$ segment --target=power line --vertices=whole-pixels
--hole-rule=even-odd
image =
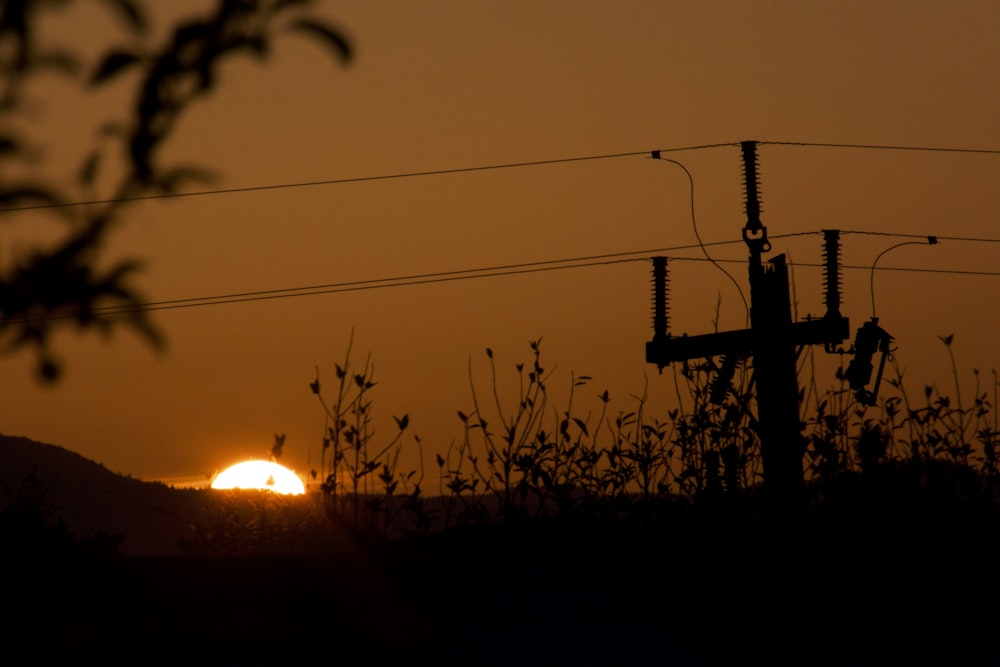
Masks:
[[[608,253],[570,258],[518,263],[372,279],[286,288],[243,292],[209,296],[156,301],[143,304],[143,308],[158,309],[200,305],[196,302],[238,302],[254,300],[254,297],[271,298],[286,296],[296,296],[299,292],[311,294],[322,294],[334,291],[350,291],[367,286],[373,289],[383,284],[387,286],[399,286],[429,282],[442,282],[444,278],[455,279],[509,275],[531,272],[535,269],[546,270],[592,266],[628,261],[645,261],[655,253],[673,252],[707,247],[740,244],[745,243],[739,239],[612,253]],[[809,235],[819,235],[821,231],[810,231],[774,235],[770,238],[788,238]]]
[[[894,151],[929,152],[956,153],[1000,155],[1000,149],[963,148],[902,145],[859,144],[841,143],[811,142],[776,141],[758,141],[758,145],[772,145],[802,147],[851,149]]]
[[[982,276],[995,277],[1000,276],[1000,271],[986,271],[951,269],[939,269],[916,267],[877,267],[876,271],[892,271],[955,275]],[[845,265],[841,268],[856,270],[861,270],[870,271],[872,266]],[[797,264],[797,266],[803,266],[820,267],[823,265],[817,264]]]
[[[475,273],[475,269],[470,270],[394,278],[385,278],[366,281],[354,281],[313,288],[294,288],[192,298],[138,304],[140,308],[147,311],[169,310],[309,296],[449,282],[472,279],[525,274],[575,268],[581,268],[629,262],[646,261],[648,257],[614,259],[549,266],[536,266],[517,269],[492,271]],[[101,315],[134,312],[135,306],[106,306],[93,309],[91,313]],[[53,314],[38,319],[68,319],[74,316]],[[27,318],[11,318],[8,323],[24,322]]]
[[[244,296],[199,297],[187,300],[177,300],[152,304],[140,304],[145,311],[171,310],[301,297],[450,282],[465,280],[528,274],[559,270],[584,268],[621,263],[647,261],[652,257],[636,257],[634,258],[612,259],[554,266],[546,266],[462,275],[444,275],[408,280],[381,279],[367,283],[357,282],[332,285],[328,288],[307,290],[299,288],[283,291],[266,291]],[[876,271],[891,271],[993,277],[1000,277],[1000,271],[985,271],[933,269],[914,267],[878,267]],[[135,308],[110,306],[92,310],[94,314],[105,315],[132,312]],[[669,257],[670,261],[710,262],[705,257]],[[871,271],[871,266],[843,265],[842,269]],[[795,263],[797,267],[823,268],[824,264],[814,263]],[[715,262],[746,264],[748,260],[716,259]],[[70,319],[71,315],[62,316],[53,314],[43,319]],[[16,323],[23,320],[12,318],[7,323]]]
[[[695,249],[703,246],[718,246],[742,243],[742,240],[732,240],[615,253],[610,253],[572,258],[548,260],[455,270],[297,287],[235,293],[159,301],[142,304],[147,310],[162,310],[209,305],[343,292],[444,282],[475,278],[504,276],[572,268],[579,268],[617,263],[649,260],[650,254]],[[105,309],[97,308],[95,312],[119,312],[118,306]],[[802,233],[787,235],[796,237]]]
[[[898,233],[882,232],[864,231],[858,230],[854,231],[850,230],[843,230],[841,234],[851,234],[901,238],[914,238],[923,239],[934,238],[941,240],[968,242],[1000,243],[1000,239],[996,238],[971,237],[928,235],[909,233]]]
[[[391,283],[395,286],[406,284],[418,284],[419,280],[463,276],[478,277],[474,274],[503,275],[515,270],[555,265],[572,264],[577,267],[609,263],[596,260],[611,260],[624,258],[636,255],[645,255],[637,259],[644,260],[651,253],[673,252],[699,248],[699,244],[690,244],[663,248],[600,254],[580,257],[498,265],[400,276],[297,287],[235,293],[205,297],[197,297],[159,301],[147,303],[143,307],[158,307],[207,300],[234,299],[305,291],[324,290]],[[742,243],[742,240],[710,242],[702,245],[713,246],[729,245]],[[569,266],[558,266],[554,268],[574,268]],[[578,264],[581,262],[593,262],[590,264]],[[786,236],[803,235],[799,233]],[[782,238],[781,234],[773,238]]]
[[[359,291],[449,282],[482,278],[535,273],[574,268],[581,268],[627,262],[646,261],[646,257],[634,258],[587,262],[555,266],[541,266],[503,271],[497,271],[459,275],[440,274],[436,276],[429,274],[425,277],[394,281],[394,279],[381,279],[367,283],[356,282],[328,288],[305,291],[292,290],[288,292],[275,294],[267,292],[252,296],[214,300],[209,296],[187,302],[165,305],[147,306],[145,310],[167,310],[194,307],[279,299],[296,297]],[[95,312],[118,312],[122,309],[111,308],[107,311],[97,308]]]
[[[421,177],[447,175],[517,168],[652,155],[653,150],[582,156],[454,168],[346,178],[279,184],[262,185],[188,192],[151,194],[133,197],[113,198],[74,202],[47,203],[1,209],[0,212],[8,212],[65,208],[92,205],[101,205],[117,203],[229,194],[369,182]],[[734,143],[720,143],[662,149],[657,149],[660,153],[690,151],[738,145]]]
[[[168,310],[299,297],[431,284],[483,278],[498,277],[601,266],[622,263],[648,261],[653,255],[667,249],[653,249],[631,253],[619,253],[593,257],[518,264],[489,268],[471,269],[337,283],[325,285],[199,297],[147,303],[141,306],[147,310]],[[891,266],[877,267],[875,271],[890,271],[965,276],[1000,277],[1000,271],[984,271]],[[711,262],[746,264],[748,260],[734,259],[709,259],[702,257],[668,257],[670,261]],[[98,314],[112,314],[120,312],[130,312],[130,308],[111,306],[94,310]],[[842,265],[841,269],[872,271],[872,266],[854,265]],[[824,268],[822,263],[794,263],[795,267]],[[692,249],[699,246],[682,246],[671,250]],[[742,240],[709,244],[741,243]],[[626,255],[647,253],[635,258]]]
[[[1000,277],[1000,271],[987,271],[952,269],[939,269],[920,267],[906,267],[894,266],[892,267],[876,267],[875,271],[889,271],[923,273],[935,274],[979,276],[990,277]],[[823,268],[826,264],[803,262],[790,263],[790,266],[798,267]],[[841,265],[841,269],[872,271],[872,265]],[[672,257],[671,261],[707,261],[702,258]],[[732,259],[718,259],[715,261],[730,263],[746,264],[748,260]]]
[[[650,260],[653,255],[714,246],[744,244],[744,240],[738,239],[613,253],[462,269],[286,288],[242,292],[148,302],[140,305],[147,310],[166,310],[307,296],[457,281],[477,278],[498,277]],[[995,277],[1000,276],[1000,271],[985,271],[912,267],[878,267],[877,271],[897,271],[949,275]],[[900,233],[845,230],[842,234],[854,234],[909,238],[929,238],[925,235]],[[669,256],[670,261],[709,261],[715,263],[729,263],[746,264],[746,260],[696,257]],[[95,314],[111,314],[131,311],[130,307],[108,306],[94,309]],[[974,242],[998,243],[1000,239],[939,236],[935,238]],[[772,235],[771,239],[790,238],[822,234],[821,230]],[[842,265],[843,269],[872,271],[872,266]],[[824,264],[795,262],[796,267],[823,268]],[[50,315],[51,320],[70,316]],[[12,319],[7,322],[16,322],[21,320]]]
[[[739,141],[689,146],[550,159],[409,172],[279,184],[273,184],[184,192],[151,194],[131,197],[99,199],[73,202],[46,203],[0,209],[0,213],[50,209],[58,209],[93,205],[230,194],[358,183],[498,170],[652,155],[657,152],[662,153],[680,152],[739,146]],[[1000,149],[992,149],[903,145],[857,144],[844,143],[776,141],[758,141],[758,145],[897,151],[1000,155]]]

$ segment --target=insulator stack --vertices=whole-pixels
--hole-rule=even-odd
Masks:
[[[762,225],[760,218],[761,213],[757,173],[756,141],[745,141],[741,143],[744,169],[745,203],[747,218],[746,228],[755,231],[760,229]]]
[[[841,253],[840,248],[840,230],[824,230],[824,277],[823,275],[825,294],[826,318],[840,317],[841,291],[840,262]]]
[[[652,257],[653,265],[653,318],[654,340],[667,337],[668,325],[669,296],[668,283],[667,258],[662,256]]]

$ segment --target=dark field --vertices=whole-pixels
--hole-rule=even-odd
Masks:
[[[36,637],[31,650],[46,664],[356,664],[609,665],[810,664],[814,665],[947,664],[996,664],[1000,657],[995,641],[998,631],[996,522],[965,498],[923,504],[920,496],[876,494],[866,498],[861,488],[841,508],[776,522],[730,509],[687,508],[644,520],[597,528],[559,519],[452,529],[443,533],[331,553],[153,558],[73,558],[10,563],[7,598],[11,637]]]
[[[123,478],[66,450],[17,438],[3,438],[0,462],[6,502],[0,510],[0,552],[6,573],[4,638],[8,646],[23,646],[36,664],[129,664],[624,665],[802,664],[806,665],[999,664],[1000,522],[993,479],[963,465],[940,461],[884,462],[861,472],[844,472],[809,487],[805,507],[799,512],[769,510],[754,492],[720,496],[627,498],[545,518],[460,523],[429,534],[386,540],[364,532],[300,521],[304,498],[287,502],[256,494],[241,500]],[[427,511],[439,511],[447,499],[427,499]]]

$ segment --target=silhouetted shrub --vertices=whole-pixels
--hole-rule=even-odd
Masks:
[[[102,559],[117,555],[122,536],[103,533],[77,538],[69,529],[61,517],[53,519],[56,509],[47,505],[49,489],[41,482],[33,471],[27,475],[15,489],[0,480],[0,491],[2,495],[0,502],[0,559],[19,561],[62,560],[73,558]]]

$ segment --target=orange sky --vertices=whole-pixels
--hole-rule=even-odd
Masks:
[[[287,38],[266,67],[248,59],[225,67],[222,86],[183,123],[170,149],[171,157],[216,169],[223,188],[306,182],[732,142],[744,139],[1000,149],[1000,5],[989,0],[946,3],[913,0],[875,3],[729,2],[320,2],[323,14],[345,30],[356,46],[357,59],[344,69],[314,43]],[[632,409],[628,394],[642,392],[645,379],[665,412],[673,381],[644,363],[644,343],[650,336],[649,264],[633,262],[570,270],[170,311],[155,315],[170,347],[159,356],[125,330],[109,341],[66,334],[57,339],[67,377],[52,389],[34,383],[29,354],[2,359],[0,431],[62,445],[119,471],[149,479],[205,474],[243,458],[266,455],[274,432],[288,433],[283,462],[302,471],[318,456],[324,418],[308,387],[317,367],[330,382],[353,329],[358,363],[370,352],[376,368],[375,409],[380,420],[406,412],[430,455],[461,435],[456,410],[469,411],[469,359],[478,382],[487,382],[484,348],[491,347],[503,373],[529,358],[528,340],[543,337],[543,357],[558,365],[552,388],[568,386],[570,371],[595,377],[580,408],[598,409],[593,397],[607,387],[617,409]],[[640,156],[515,169],[199,197],[133,205],[108,257],[137,256],[147,260],[139,285],[150,300],[206,296],[670,247],[694,243],[686,178],[675,166]],[[763,220],[772,236],[826,228],[1000,238],[1000,156],[760,146]],[[875,276],[878,316],[899,344],[898,358],[914,381],[950,382],[946,351],[936,336],[953,333],[961,373],[1000,367],[993,342],[1000,278],[883,272]],[[36,93],[48,103],[37,128],[49,143],[52,173],[66,180],[100,120],[122,115],[129,78],[102,93],[79,96],[60,83],[44,81]],[[698,226],[704,241],[738,240],[744,222],[740,150],[729,147],[670,154],[693,172]],[[743,309],[733,285],[710,264],[673,263],[671,332],[707,333],[720,295],[722,328],[742,327]],[[947,241],[934,248],[907,246],[887,255],[879,265],[996,271],[999,245]],[[2,257],[45,234],[47,215],[4,214]],[[872,314],[867,271],[846,272],[843,309],[855,328]],[[823,312],[818,270],[800,266],[794,273],[800,314]],[[80,12],[71,27],[82,49],[119,34],[107,18]],[[900,239],[846,236],[844,263],[870,266],[876,255]],[[816,235],[774,242],[797,263],[819,262],[821,239]],[[744,246],[712,248],[718,258],[745,259]],[[745,267],[728,265],[745,287]]]

